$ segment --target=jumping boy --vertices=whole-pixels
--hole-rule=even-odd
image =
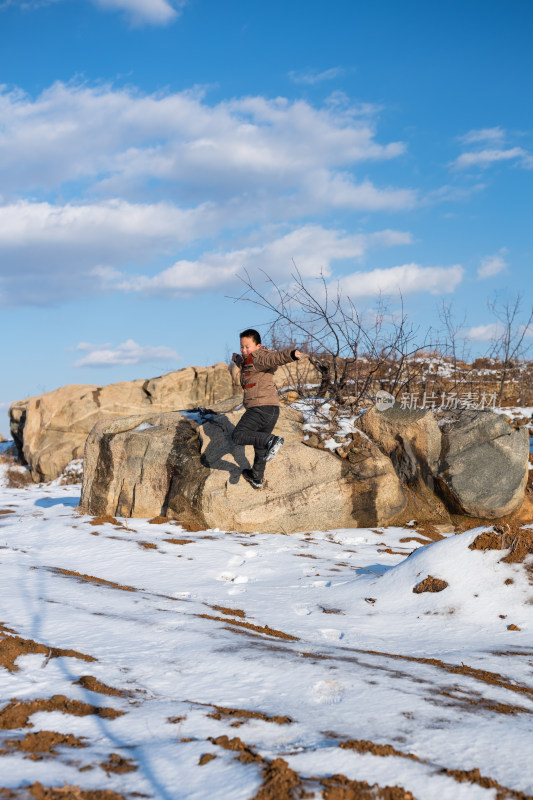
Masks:
[[[241,369],[240,381],[244,393],[243,404],[246,411],[232,433],[232,441],[238,445],[253,445],[255,452],[253,468],[243,470],[242,475],[254,489],[262,488],[266,463],[274,457],[284,442],[284,438],[271,434],[279,417],[279,398],[273,377],[277,367],[299,359],[302,354],[297,350],[288,350],[276,351],[262,347],[260,334],[255,329],[247,329],[240,334],[240,345],[241,355],[233,353],[233,360]]]

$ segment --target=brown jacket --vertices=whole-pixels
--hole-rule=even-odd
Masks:
[[[294,350],[276,351],[261,347],[252,353],[245,359],[241,359],[237,362],[241,369],[240,381],[244,392],[243,404],[246,409],[259,406],[272,405],[279,406],[279,398],[273,377],[277,368],[294,360]]]

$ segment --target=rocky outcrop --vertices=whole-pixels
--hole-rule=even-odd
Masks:
[[[458,412],[439,429],[431,411],[369,410],[358,422],[364,430],[354,430],[338,449],[340,458],[308,435],[304,441],[301,413],[283,406],[276,432],[286,438],[281,454],[268,465],[265,488],[255,492],[241,478],[242,469],[251,466],[253,449],[232,446],[231,433],[243,412],[234,410],[241,395],[208,411],[172,412],[100,420],[87,439],[81,510],[96,515],[151,517],[164,516],[196,527],[258,532],[381,526],[404,520],[402,513],[418,519],[425,512],[444,523],[451,522],[449,512],[491,519],[514,511],[523,502],[528,458],[527,433],[515,430],[493,412]]]
[[[285,444],[279,456],[268,465],[265,488],[255,492],[241,477],[242,470],[253,462],[253,449],[232,446],[231,433],[242,412],[190,414],[176,412],[100,421],[87,438],[83,487],[80,509],[88,513],[138,517],[163,516],[194,526],[251,532],[293,531],[386,524],[403,508],[404,500],[400,484],[390,461],[365,439],[352,448],[351,459],[342,460],[328,452],[308,447],[302,443],[301,415],[293,409],[282,408],[276,432],[285,437]]]
[[[494,519],[514,512],[522,504],[528,476],[529,441],[526,427],[516,430],[509,425],[505,418],[490,411],[465,410],[454,412],[450,419],[441,426],[442,436],[442,448],[439,466],[435,473],[441,493],[452,510],[476,517]]]
[[[85,442],[90,431],[98,421],[118,418],[135,414],[145,414],[210,405],[233,394],[234,388],[231,372],[225,363],[203,368],[188,367],[150,380],[138,380],[101,386],[89,385],[71,385],[15,403],[9,408],[11,432],[20,456],[29,467],[34,481],[48,481],[58,477],[70,461],[83,457]]]

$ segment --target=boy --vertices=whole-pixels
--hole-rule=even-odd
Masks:
[[[240,381],[244,392],[243,404],[246,411],[232,433],[232,441],[238,445],[253,445],[255,452],[253,468],[243,470],[242,475],[254,489],[260,489],[263,485],[263,480],[266,463],[274,457],[284,442],[284,438],[273,435],[272,432],[279,416],[279,398],[273,377],[277,367],[299,359],[302,354],[297,350],[275,351],[262,347],[260,334],[255,329],[247,329],[240,334],[240,345],[241,355],[233,353],[233,360],[241,369]]]

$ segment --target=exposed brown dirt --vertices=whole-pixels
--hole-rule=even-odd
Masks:
[[[138,541],[138,545],[146,549],[157,549],[157,545],[153,543],[144,541],[140,541],[139,543]]]
[[[0,665],[11,672],[18,671],[19,667],[15,663],[18,657],[29,654],[41,654],[45,655],[47,660],[52,658],[67,657],[71,657],[90,662],[98,660],[91,656],[69,649],[65,649],[50,647],[34,641],[30,639],[25,639],[15,635],[3,635],[4,628],[2,629],[0,641]]]
[[[2,743],[8,746],[8,748],[26,753],[33,754],[47,753],[56,754],[56,748],[62,746],[78,748],[82,748],[87,746],[83,739],[77,737],[71,734],[64,734],[52,731],[39,731],[37,732],[28,732],[23,738],[6,740]],[[1,755],[7,751],[0,751]]]
[[[440,770],[439,774],[447,775],[455,780],[459,783],[470,783],[475,784],[487,789],[496,789],[496,800],[505,800],[508,798],[512,798],[516,800],[532,800],[532,796],[519,791],[512,790],[502,785],[494,779],[481,775],[480,771],[477,767],[469,771],[464,770],[444,769]]]
[[[125,800],[124,796],[110,790],[84,790],[77,786],[69,785],[64,785],[61,787],[47,787],[37,782],[32,785],[15,790],[18,794],[11,795],[15,798],[28,798],[28,792],[36,800]]]
[[[79,573],[76,571],[53,567],[46,567],[49,571],[69,577],[73,577],[81,581],[94,583],[100,585],[125,591],[138,591],[133,587],[123,585],[97,577]]]
[[[112,753],[109,756],[107,761],[100,764],[101,768],[109,775],[110,773],[121,774],[131,772],[137,770],[137,765],[132,762],[132,759],[122,757],[120,754]]]
[[[399,539],[400,543],[403,543],[416,542],[422,545],[426,545],[429,543],[427,539],[423,539],[419,537],[415,536],[409,536]]]
[[[322,613],[329,614],[336,614],[343,615],[346,613],[341,610],[342,609],[333,608],[329,608],[320,606]]]
[[[209,753],[205,753],[200,756],[200,758],[197,765],[202,766],[208,763],[213,760],[217,757],[215,754]]]
[[[413,592],[418,594],[426,592],[430,592],[435,593],[443,591],[444,589],[448,587],[448,583],[441,579],[436,578],[430,575],[429,575],[412,589]]]
[[[368,740],[355,740],[352,739],[341,742],[338,746],[342,749],[354,750],[359,753],[363,754],[368,753],[374,755],[383,757],[388,756],[395,756],[417,761],[421,761],[418,757],[411,753],[407,753],[397,750],[391,745],[381,745]]]
[[[298,637],[293,636],[269,627],[270,626],[260,626],[247,622],[243,622],[236,620],[230,620],[206,614],[196,614],[195,616],[225,623],[233,626],[237,626],[270,636],[291,641],[299,641]]]
[[[207,716],[211,718],[218,720],[225,718],[234,718],[232,717],[247,719],[260,719],[264,721],[275,723],[281,725],[289,724],[294,721],[288,716],[282,716],[278,715],[272,716],[256,711],[251,711],[242,709],[238,709],[219,706],[214,706],[215,711]]]
[[[511,624],[507,626],[507,630],[514,631],[519,631],[521,630],[520,627],[519,627],[514,624]]]
[[[296,554],[297,557],[304,557],[312,559],[317,559],[317,556],[310,554],[300,553],[302,554]]]
[[[14,510],[4,509],[0,509],[0,515],[3,515],[15,513]]]
[[[215,738],[209,737],[211,743],[228,750],[238,753],[237,759],[245,763],[262,763],[263,761],[261,756],[254,752],[254,750],[243,742],[240,738],[236,737],[230,738],[226,734]]]
[[[500,527],[508,526],[511,531],[519,529],[522,526],[533,522],[533,497],[526,493],[523,503],[516,511],[509,515],[499,518],[497,526]],[[494,525],[494,519],[468,517],[461,515],[450,514],[457,534],[477,527]]]
[[[298,773],[291,769],[284,759],[278,758],[271,762],[261,756],[237,737],[230,739],[226,736],[208,739],[214,744],[236,753],[236,758],[246,764],[257,763],[263,766],[263,784],[251,800],[296,800],[313,797],[317,792],[307,791],[305,787],[316,789],[318,785],[323,787],[323,797],[327,800],[415,800],[414,796],[400,787],[381,787],[376,784],[371,786],[365,782],[351,781],[342,775],[335,775],[330,778],[319,779],[314,777],[302,778]]]
[[[235,616],[242,618],[246,616],[245,612],[239,609],[231,609],[226,607],[218,606],[211,606],[212,609],[226,615]]]
[[[263,778],[263,784],[251,800],[295,800],[295,798],[309,797],[311,795],[302,793],[302,788],[301,779],[297,772],[289,768],[288,762],[281,758],[277,758],[271,762],[264,765],[262,776]]]
[[[432,541],[439,541],[445,538],[438,530],[433,523],[429,522],[424,523],[416,525],[416,531],[423,536]],[[427,544],[427,541],[424,541],[423,544]]]
[[[113,696],[127,696],[129,693],[106,685],[94,677],[89,675],[84,675],[74,682],[74,685],[80,685],[84,688],[93,692]]]
[[[159,515],[147,521],[151,524],[168,524],[181,526],[185,530],[191,532],[198,532],[205,529],[200,526],[193,523],[184,521],[182,520],[172,519]]]
[[[194,543],[194,540],[185,539],[173,538],[168,538],[170,539],[165,539],[162,541],[178,545],[184,545],[190,543]]]
[[[120,528],[124,528],[125,526],[115,518],[109,515],[101,515],[93,518],[92,520],[88,521],[88,524],[95,526],[106,524],[111,524]]]
[[[329,778],[322,779],[319,784],[324,787],[323,796],[324,800],[415,800],[414,795],[401,787],[395,786],[390,786],[380,787],[378,784],[370,785],[365,781],[350,780],[345,776],[340,773]]]
[[[504,563],[524,563],[529,555],[533,555],[533,529],[523,529],[519,523],[509,524],[494,525],[493,529],[479,534],[469,546],[469,549],[486,551],[491,550],[510,550],[500,561]],[[525,567],[533,580],[533,561],[529,560]]]
[[[29,720],[31,715],[39,711],[58,711],[76,716],[96,715],[102,718],[113,719],[122,716],[125,712],[106,707],[99,707],[76,700],[72,700],[63,695],[55,695],[47,699],[38,699],[27,701],[22,701],[15,698],[0,710],[0,730],[9,730],[18,728],[33,727]]]

